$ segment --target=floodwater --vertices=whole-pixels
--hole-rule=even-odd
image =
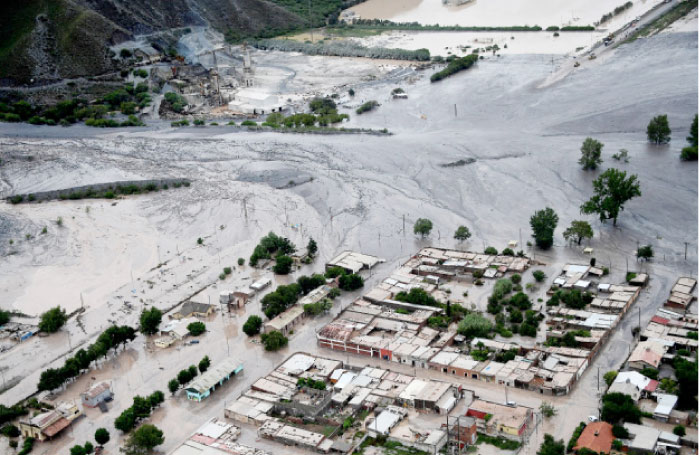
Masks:
[[[102,130],[79,126],[63,128],[0,124],[0,189],[4,195],[128,178],[188,177],[194,181],[190,187],[114,201],[58,201],[29,205],[0,204],[0,305],[33,312],[58,304],[79,306],[82,292],[86,313],[49,338],[36,338],[0,355],[0,369],[11,388],[0,395],[3,405],[33,392],[40,370],[62,365],[62,354],[92,340],[112,322],[135,325],[141,308],[151,304],[166,309],[204,287],[203,299],[215,301],[220,290],[237,288],[255,277],[246,266],[224,282],[217,279],[223,267],[249,255],[258,238],[271,230],[288,237],[301,247],[312,237],[320,244],[319,259],[296,274],[318,272],[334,254],[347,248],[387,258],[368,281],[371,286],[424,245],[482,250],[488,244],[502,250],[509,240],[528,241],[530,231],[528,221],[534,211],[550,205],[560,216],[552,250],[525,250],[543,263],[550,278],[566,261],[587,262],[591,258],[563,241],[562,233],[571,220],[587,219],[597,234],[588,242],[599,262],[611,268],[611,281],[620,283],[628,269],[650,272],[651,284],[636,306],[645,325],[679,275],[697,275],[698,165],[677,159],[698,106],[697,32],[663,34],[618,48],[602,63],[582,67],[543,89],[538,86],[559,66],[571,63],[571,59],[541,55],[507,55],[484,58],[473,68],[432,85],[427,78],[434,70],[408,71],[400,78],[340,78],[341,111],[352,114],[348,126],[391,129],[393,136],[332,136],[239,132],[223,127],[173,129],[159,121],[146,128]],[[141,335],[127,351],[67,388],[66,398],[76,397],[94,377],[117,380],[118,400],[107,415],[93,413],[52,444],[42,445],[38,453],[57,453],[89,437],[98,425],[109,427],[134,394],[166,389],[167,380],[208,353],[214,362],[232,354],[241,357],[246,372],[202,405],[179,398],[170,398],[152,419],[166,431],[166,453],[210,417],[221,417],[224,404],[296,349],[339,357],[337,353],[317,349],[314,334],[331,316],[310,321],[292,336],[289,348],[273,355],[246,341],[239,328],[247,316],[261,311],[255,302],[243,314],[207,321],[210,330],[198,345],[152,353]],[[639,176],[643,196],[627,203],[616,228],[579,213],[579,205],[591,195],[591,182],[601,171],[583,172],[577,164],[581,142],[589,135],[604,143],[602,168],[617,167]],[[627,317],[570,397],[552,399],[568,420],[545,423],[544,429],[563,439],[597,406],[595,370],[617,368],[627,356],[635,310]],[[646,143],[645,128],[651,116],[667,113],[673,131],[670,145],[654,146]],[[416,239],[409,230],[419,216],[431,219],[435,227],[429,239]],[[638,264],[633,257],[637,242],[653,244],[656,256],[651,263]],[[504,389],[470,381],[467,386],[495,400]],[[460,223],[469,226],[474,237],[460,246],[451,237]],[[516,401],[537,407],[541,397],[524,391],[513,391]],[[351,110],[367,99],[382,104],[375,111],[359,116]],[[349,72],[354,60],[317,58],[306,61],[342,66]],[[279,66],[292,67],[305,57],[275,54]],[[610,156],[623,147],[629,151],[630,163],[617,163]],[[390,91],[399,85],[407,91],[407,100],[391,100]],[[468,303],[483,308],[485,292],[473,292]],[[256,444],[254,428],[244,427],[244,439]],[[286,189],[275,189],[285,179],[301,183]],[[468,157],[475,161],[463,166],[443,167]],[[356,294],[345,294],[338,305],[347,305]],[[59,215],[65,220],[61,228],[54,223]],[[350,86],[356,93],[352,99],[345,94]],[[535,453],[535,442],[522,453]],[[109,450],[116,452],[117,435]],[[302,83],[292,76],[290,86]]]
[[[353,39],[365,46],[370,47],[403,48],[411,50],[425,48],[429,50],[431,55],[440,55],[444,57],[451,55],[463,56],[471,53],[473,49],[499,45],[498,54],[528,54],[557,55],[581,52],[605,36],[604,32],[563,32],[556,36],[550,32],[433,32],[393,31],[374,36]]]
[[[601,16],[613,10],[624,2],[619,0],[575,0],[563,2],[559,0],[473,0],[457,7],[450,3],[445,4],[442,0],[369,0],[349,8],[363,19],[380,19],[398,22],[416,22],[427,25],[495,26],[538,25],[544,28],[548,26],[581,25],[591,25],[600,20]],[[614,21],[628,21],[640,15],[663,0],[635,0],[633,7],[616,17]]]

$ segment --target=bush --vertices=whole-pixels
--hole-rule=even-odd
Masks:
[[[241,258],[238,258],[237,262],[239,266],[243,266],[245,263],[245,262],[244,258],[240,257]]]
[[[612,428],[612,432],[615,437],[616,438],[621,439],[625,439],[629,438],[629,433],[625,427],[621,425],[617,424],[614,424]]]
[[[259,333],[262,326],[262,320],[259,316],[255,315],[250,315],[242,328],[244,332],[249,336],[253,336]]]
[[[198,336],[205,332],[206,331],[206,327],[204,323],[199,321],[196,321],[191,323],[187,325],[187,328],[189,332],[192,336]]]
[[[643,245],[645,246],[640,246],[637,251],[637,256],[639,259],[643,259],[647,261],[652,258],[653,258],[654,254],[653,249],[651,245]]]
[[[612,385],[612,384],[615,380],[618,374],[618,372],[614,370],[613,370],[606,372],[603,377],[608,387]]]
[[[470,313],[465,316],[458,326],[458,333],[459,333],[467,338],[486,337],[493,330],[493,322],[477,313]]]
[[[515,252],[510,248],[506,248],[502,251],[501,255],[506,256],[515,256]]]
[[[567,452],[572,452],[574,447],[577,443],[578,440],[586,426],[585,422],[580,422],[580,423],[574,431],[568,443],[567,448]]]
[[[511,282],[514,284],[519,284],[522,280],[522,276],[516,273],[510,277]]]
[[[468,69],[475,64],[478,60],[478,56],[475,54],[471,54],[461,58],[456,58],[448,63],[447,67],[442,70],[432,74],[430,79],[431,83],[437,82],[458,72]]]
[[[498,251],[495,247],[489,246],[490,247],[486,247],[484,251],[484,254],[491,255],[498,255]]]
[[[532,273],[534,278],[536,282],[540,283],[544,281],[546,279],[546,275],[543,271],[539,270],[534,270]]]
[[[355,112],[359,115],[372,110],[379,106],[378,102],[374,100],[371,100],[364,103],[359,107],[357,108]]]
[[[251,120],[243,120],[240,125],[243,126],[257,126],[257,123]]]
[[[673,433],[678,436],[681,437],[685,436],[686,435],[686,431],[684,426],[680,425],[676,425],[673,430]]]

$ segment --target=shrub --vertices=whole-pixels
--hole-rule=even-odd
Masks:
[[[57,331],[64,325],[68,318],[66,312],[60,307],[58,306],[53,308],[42,314],[38,326],[41,331],[48,333],[53,333]]]
[[[350,275],[342,274],[339,279],[339,287],[346,291],[353,291],[360,288],[364,286],[364,280],[360,275],[354,274],[348,274]]]
[[[359,107],[357,108],[355,112],[359,115],[372,110],[379,106],[378,102],[374,100],[371,100],[364,103]]]
[[[475,54],[471,54],[461,58],[456,58],[448,63],[447,67],[442,70],[432,74],[430,79],[431,83],[439,81],[456,73],[470,68],[472,66],[478,61],[478,56]]]
[[[288,274],[291,270],[293,263],[293,259],[286,255],[281,254],[276,257],[276,262],[273,268],[274,274],[284,275]]]
[[[463,320],[459,324],[458,329],[458,333],[468,338],[485,337],[493,330],[493,322],[477,313],[470,313],[465,316]]]
[[[643,259],[647,261],[653,257],[654,255],[653,249],[651,245],[643,245],[645,246],[640,246],[637,251],[637,256],[639,259]]]
[[[243,120],[240,125],[243,126],[257,126],[257,123],[251,120]]]
[[[515,252],[510,248],[506,248],[502,251],[501,255],[506,256],[515,256]]]
[[[681,437],[685,436],[686,435],[686,431],[684,426],[680,425],[676,425],[673,430],[673,433],[678,436]]]
[[[495,248],[491,246],[487,247],[486,247],[484,251],[484,254],[491,255],[498,255],[498,250]]]
[[[516,273],[510,277],[511,282],[514,284],[518,284],[520,283],[522,279],[521,275],[520,275]]]
[[[239,266],[243,266],[245,263],[245,262],[244,258],[240,257],[241,258],[238,258],[237,262]]]

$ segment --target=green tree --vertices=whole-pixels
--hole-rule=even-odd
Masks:
[[[545,280],[546,276],[546,275],[543,271],[539,270],[534,270],[532,273],[534,278],[536,282],[542,282]]]
[[[594,235],[591,225],[586,221],[580,220],[575,220],[571,222],[571,226],[566,229],[563,234],[564,237],[567,241],[570,240],[576,241],[579,246],[584,238],[592,238]]]
[[[161,445],[164,441],[163,432],[157,427],[151,424],[144,424],[135,430],[128,438],[122,450],[126,455],[145,455],[151,453],[156,446]]]
[[[693,122],[690,129],[690,135],[685,139],[689,142],[689,146],[683,148],[681,152],[681,159],[685,161],[698,161],[698,115],[696,114]]]
[[[7,311],[0,310],[0,326],[4,325],[5,324],[10,321],[10,313]]]
[[[553,436],[549,434],[545,434],[543,443],[541,445],[536,455],[565,455],[565,445],[563,440],[555,440]]]
[[[678,436],[681,437],[685,436],[686,434],[686,430],[684,426],[680,425],[676,425],[673,430],[673,433]]]
[[[612,428],[612,432],[614,437],[620,439],[625,439],[629,438],[629,433],[625,427],[621,425],[618,424],[614,424]]]
[[[88,441],[86,441],[83,447],[86,454],[92,454],[94,450],[94,447],[92,443]]]
[[[152,335],[157,332],[162,319],[162,312],[157,308],[153,307],[149,310],[144,309],[141,314],[140,319],[140,331],[147,335]]]
[[[168,383],[168,388],[170,392],[174,395],[176,393],[180,386],[178,379],[171,379]]]
[[[623,209],[625,203],[635,197],[641,196],[641,191],[636,175],[631,175],[628,179],[626,172],[611,168],[602,173],[599,178],[593,181],[594,194],[588,201],[581,205],[581,212],[587,214],[597,213],[601,221],[609,219],[613,219],[613,225],[616,225],[618,216]]]
[[[422,238],[423,238],[430,234],[433,227],[432,221],[426,218],[420,218],[415,221],[414,227],[414,234],[420,234]]]
[[[484,253],[484,254],[491,255],[498,255],[498,251],[495,247],[489,246],[485,248]]]
[[[551,403],[543,401],[540,406],[540,410],[542,414],[545,418],[550,418],[557,414],[557,412],[553,405]]]
[[[316,242],[313,238],[310,238],[310,239],[307,246],[307,253],[310,257],[314,257],[318,250],[318,246]]]
[[[196,366],[194,365],[190,365],[188,368],[189,373],[191,378],[195,378],[198,374],[198,370]]]
[[[584,140],[581,149],[581,157],[578,162],[582,166],[584,170],[595,170],[602,161],[601,156],[604,145],[600,142],[589,137]]]
[[[189,370],[187,369],[183,369],[178,373],[177,378],[179,384],[184,386],[186,384],[192,379],[192,375],[191,375]]]
[[[643,245],[638,248],[636,254],[638,259],[643,259],[647,261],[649,261],[654,256],[653,249],[651,245]]]
[[[209,358],[208,356],[204,356],[200,361],[198,365],[198,368],[201,373],[204,373],[209,367],[211,363]]]
[[[189,333],[193,336],[198,336],[205,332],[206,331],[206,327],[204,323],[199,321],[195,321],[187,325],[187,329]]]
[[[605,394],[602,399],[603,403],[601,414],[602,420],[614,424],[622,422],[640,423],[641,416],[641,412],[633,400],[631,396],[618,392]]]
[[[339,281],[339,286],[342,290],[349,291],[353,291],[360,288],[364,286],[364,280],[360,275],[356,274],[345,274],[340,276]]]
[[[94,438],[98,445],[103,446],[110,440],[110,435],[107,429],[103,428],[98,428],[95,432]]]
[[[259,316],[255,315],[251,315],[243,325],[242,330],[249,336],[253,336],[259,333],[262,325],[262,320]]]
[[[532,215],[530,219],[530,223],[537,246],[543,249],[549,249],[553,243],[554,231],[558,223],[558,216],[553,209],[548,207],[543,210],[539,210]]]
[[[265,350],[270,351],[276,351],[284,347],[288,344],[288,340],[280,331],[272,331],[261,335],[261,340],[264,346]]]
[[[605,382],[609,388],[612,384],[615,380],[618,374],[618,372],[614,370],[613,370],[606,372],[603,377]]]
[[[53,333],[57,331],[64,325],[67,320],[67,315],[65,311],[60,306],[56,306],[42,314],[38,326],[41,331],[48,333]]]
[[[151,407],[151,409],[153,409],[157,407],[164,402],[165,397],[164,396],[163,392],[159,390],[155,390],[152,394],[148,396],[148,400]]]
[[[289,274],[291,270],[293,264],[293,260],[290,256],[284,255],[278,255],[276,258],[276,262],[274,266],[273,265],[273,270],[275,274],[284,275]]]
[[[458,325],[458,333],[468,338],[485,337],[489,335],[493,328],[493,324],[490,320],[478,313],[468,313]]]
[[[70,455],[86,455],[86,453],[84,447],[80,445],[76,445],[70,448]]]
[[[123,431],[121,432],[127,433],[133,429],[135,425],[136,421],[136,416],[134,411],[131,407],[124,410],[115,420],[114,424],[117,429]]]
[[[698,363],[695,361],[689,361],[678,355],[674,357],[673,365],[679,389],[678,394],[679,398],[678,403],[679,408],[684,409],[697,409],[698,405],[697,397],[698,393]]]
[[[457,229],[454,234],[454,239],[456,239],[460,241],[460,242],[466,240],[471,237],[471,233],[470,231],[466,226],[460,225]]]
[[[667,115],[658,115],[650,121],[647,127],[647,133],[648,141],[656,144],[667,143],[670,141],[671,135],[671,131],[668,120]]]

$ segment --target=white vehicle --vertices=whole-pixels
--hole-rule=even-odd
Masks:
[[[506,406],[512,407],[516,407],[517,405],[518,404],[514,401],[506,401]]]
[[[587,417],[590,422],[597,422],[598,420],[597,416],[591,415]]]

